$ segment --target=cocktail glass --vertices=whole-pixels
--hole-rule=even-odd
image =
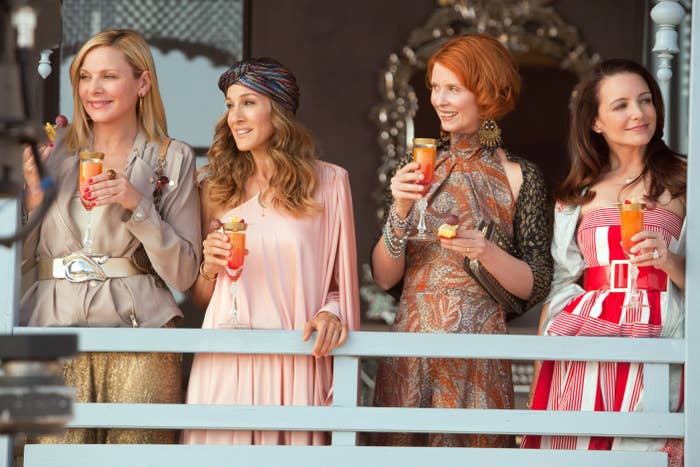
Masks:
[[[229,237],[231,248],[227,263],[224,269],[230,279],[229,290],[231,301],[231,306],[229,310],[229,316],[227,320],[219,324],[218,327],[227,328],[247,328],[241,320],[239,314],[237,301],[238,295],[238,280],[242,272],[244,264],[246,247],[245,247],[247,223],[235,221],[223,224],[224,233]]]
[[[85,189],[88,185],[87,181],[98,174],[102,173],[104,154],[100,152],[83,151],[79,153],[79,193],[82,204],[88,214],[88,219],[83,240],[83,249],[84,253],[88,254],[92,253],[92,236],[91,232],[92,226],[92,203],[94,200],[85,198]]]
[[[419,171],[423,174],[423,179],[417,182],[424,186],[424,196],[418,201],[417,206],[419,213],[419,219],[416,233],[408,239],[422,241],[433,240],[432,236],[428,234],[425,219],[425,215],[427,207],[427,196],[430,186],[433,182],[437,148],[437,140],[430,138],[414,138],[413,143],[413,154],[414,162],[418,162],[420,165]]]
[[[645,203],[641,202],[627,200],[619,205],[620,213],[621,241],[623,251],[628,258],[634,256],[630,251],[635,243],[631,240],[634,235],[644,230],[644,211]],[[629,285],[629,290],[630,298],[627,303],[623,308],[633,308],[647,306],[640,302],[637,286],[638,267],[630,261],[628,271],[630,276]]]

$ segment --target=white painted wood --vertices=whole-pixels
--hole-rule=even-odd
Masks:
[[[375,332],[354,332],[346,344],[332,353],[337,356],[428,356],[438,358],[481,358],[530,360],[547,359],[647,362],[654,363],[683,363],[685,359],[685,342],[681,339],[638,339],[603,337],[567,337],[549,336],[436,334]],[[79,335],[80,351],[127,351],[251,353],[307,354],[311,352],[313,341],[305,343],[301,341],[302,331],[260,331],[183,329],[81,328],[42,328],[16,327],[13,332],[20,334],[37,333],[69,333]]]
[[[654,47],[651,51],[658,56],[658,69],[656,75],[662,94],[666,111],[664,125],[664,139],[668,144],[670,136],[670,115],[672,111],[671,93],[672,63],[673,56],[679,52],[678,43],[678,35],[676,29],[685,14],[684,8],[675,0],[660,0],[651,10],[651,18],[657,25]]]
[[[13,464],[13,438],[10,436],[0,436],[0,466],[7,467],[11,467]]]
[[[0,245],[0,340],[3,335],[11,334],[19,322],[19,292],[21,249],[21,244],[17,243],[10,248]],[[20,224],[21,206],[18,198],[0,198],[0,236],[7,236],[14,234]],[[13,453],[13,438],[9,436],[0,436],[0,466],[11,466]]]
[[[19,282],[21,278],[20,272],[21,250],[21,243],[16,243],[10,248],[0,245],[0,334],[11,334],[19,322]],[[20,224],[21,212],[20,201],[16,198],[0,198],[0,236],[4,237],[15,233]]]
[[[573,467],[618,467],[623,466],[646,467],[666,467],[666,454],[657,452],[585,451],[570,451],[464,448],[415,448],[339,447],[265,446],[192,446],[132,445],[127,447],[115,445],[31,445],[26,448],[25,467],[115,467],[136,466],[161,467],[226,466],[247,467],[359,467],[432,467],[450,465],[460,466],[519,467],[547,465]]]
[[[669,409],[669,366],[662,364],[644,364],[644,385],[643,404],[645,412],[664,413],[668,413]]]
[[[351,357],[335,356],[333,366],[333,407],[352,408],[357,407],[359,398],[359,383],[360,361],[358,357]],[[332,434],[332,445],[337,446],[353,446],[357,444],[357,433],[352,431],[334,431]]]
[[[687,196],[687,234],[688,242],[686,246],[686,329],[685,334],[686,340],[685,387],[685,428],[686,432],[685,443],[685,466],[700,466],[700,401],[696,395],[700,393],[700,317],[697,312],[700,308],[700,246],[698,240],[700,232],[700,215],[696,214],[700,208],[700,138],[700,89],[698,81],[700,80],[700,37],[698,25],[700,25],[700,4],[693,2],[692,19],[693,29],[691,42],[691,61],[689,133],[688,173]]]
[[[682,437],[684,433],[684,414],[597,412],[561,412],[518,410],[452,409],[359,407],[355,408],[335,407],[197,405],[148,404],[93,404],[75,404],[75,418],[68,426],[78,428],[111,426],[118,428],[146,427],[151,428],[289,430],[365,432],[424,432],[538,434],[558,434],[565,433],[577,435],[655,437]]]

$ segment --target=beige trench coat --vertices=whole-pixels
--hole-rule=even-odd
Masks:
[[[93,250],[114,257],[131,257],[142,243],[154,268],[165,282],[179,291],[186,291],[197,278],[201,255],[200,207],[195,180],[195,154],[189,145],[173,140],[168,149],[163,173],[172,181],[163,188],[159,214],[151,200],[154,186],[151,182],[159,155],[160,144],[147,141],[144,133],[138,133],[123,173],[142,195],[141,201],[129,219],[122,221],[123,208],[115,204],[106,207],[102,221],[93,226]],[[161,285],[154,275],[139,274],[128,277],[78,283],[72,283],[64,279],[37,280],[28,286],[21,300],[21,325],[34,326],[124,327],[161,327],[173,318],[182,314],[168,288]],[[78,171],[78,156],[67,151],[60,133],[46,164],[48,172],[57,183],[58,197],[38,227],[28,236],[23,245],[22,266],[23,276],[35,268],[38,260],[64,257],[82,249],[80,232],[69,213],[71,199],[77,189]]]

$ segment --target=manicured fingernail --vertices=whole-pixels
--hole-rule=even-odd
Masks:
[[[85,194],[86,193],[90,192],[90,187],[85,187],[84,190]]]
[[[93,183],[93,179],[91,178],[90,178],[86,181],[89,183]]]
[[[49,148],[53,148],[54,146],[53,142],[52,144],[51,142],[48,146]]]
[[[93,207],[97,206],[96,205],[96,202],[92,202],[91,205]]]
[[[89,193],[88,193],[87,194],[86,193],[84,197],[85,199],[89,199],[93,196]]]

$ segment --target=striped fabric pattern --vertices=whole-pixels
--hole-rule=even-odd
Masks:
[[[533,398],[532,408],[538,410],[635,411],[643,396],[643,364],[619,362],[600,362],[548,361],[543,363]],[[618,336],[644,338],[661,336],[664,324],[664,316],[661,304],[667,292],[641,290],[637,292],[643,307],[623,308],[630,300],[630,293],[605,290],[588,290],[570,301],[545,332],[549,335],[578,336]],[[577,231],[577,242],[588,267],[609,266],[613,260],[626,260],[620,241],[620,219],[617,207],[594,209],[583,217]],[[615,441],[610,438],[562,436],[525,436],[522,447],[553,449],[612,449]],[[668,245],[680,237],[682,221],[675,213],[661,208],[645,211],[645,228],[662,234]]]
[[[248,58],[235,63],[219,77],[218,87],[226,95],[228,88],[234,84],[238,84],[271,98],[294,115],[299,105],[300,92],[295,77],[291,71],[279,62],[269,57]]]

